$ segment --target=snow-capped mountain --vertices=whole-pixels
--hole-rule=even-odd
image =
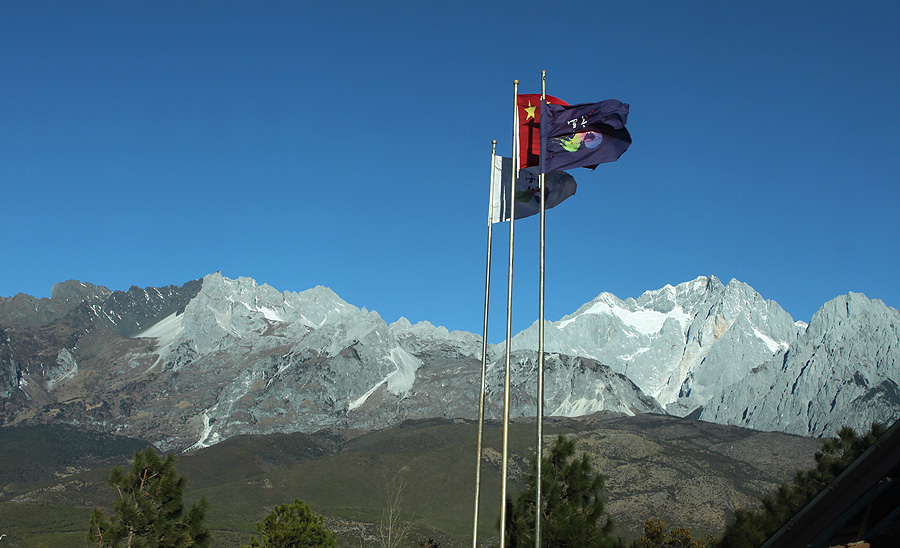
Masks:
[[[750,370],[777,354],[787,351],[804,328],[795,324],[789,314],[773,301],[767,301],[749,286],[734,279],[725,286],[716,277],[701,277],[692,281],[644,293],[637,299],[622,300],[606,292],[557,322],[549,322],[545,329],[545,350],[564,354],[590,357],[610,366],[613,370],[626,376],[673,414],[685,415],[704,405],[708,399],[721,393],[746,376]],[[537,348],[537,324],[513,337],[512,348]]]
[[[279,291],[248,278],[229,279],[215,273],[181,286],[116,291],[72,281],[56,285],[51,300],[22,296],[0,299],[0,419],[3,425],[57,421],[149,439],[165,449],[182,450],[210,445],[237,434],[320,430],[324,428],[379,428],[413,417],[477,417],[481,372],[481,336],[401,319],[389,325],[376,313],[350,305],[324,286],[297,293]],[[689,414],[718,422],[799,433],[830,434],[843,423],[866,429],[871,418],[892,420],[900,415],[897,363],[899,312],[855,293],[846,297],[848,305],[827,303],[808,326],[794,323],[785,311],[741,282],[704,277],[623,300],[605,292],[558,322],[547,322],[544,411],[549,415],[577,416],[600,411]],[[532,416],[536,410],[536,325],[513,337],[511,415]],[[488,346],[487,416],[499,418],[505,361],[498,347]]]
[[[282,292],[244,277],[233,281],[217,273],[178,288],[133,288],[127,292],[109,292],[64,306],[51,299],[42,308],[56,308],[37,329],[21,321],[23,307],[6,300],[0,302],[9,312],[0,317],[5,344],[0,351],[0,393],[4,424],[60,421],[147,438],[166,448],[183,449],[203,447],[237,434],[285,431],[315,431],[328,427],[377,428],[411,418],[477,416],[482,347],[480,335],[446,330],[426,322],[413,325],[403,318],[389,325],[376,313],[347,304],[329,289],[320,286],[300,293]],[[566,404],[574,393],[567,390],[548,396],[546,405],[564,410],[607,409],[629,413],[663,411],[628,380],[589,360],[560,357],[549,360],[565,376],[588,374],[598,401]],[[514,417],[535,409],[527,380],[513,382]],[[491,366],[488,379],[491,387],[502,385],[502,368]],[[488,416],[498,416],[502,397],[488,400]],[[517,369],[530,366],[527,352],[512,365]],[[18,297],[28,309],[37,303]],[[489,357],[497,358],[497,348],[489,347]]]
[[[830,300],[812,318],[808,328],[803,332],[791,351],[780,353],[752,370],[729,390],[710,399],[700,415],[703,420],[727,424],[737,424],[757,429],[822,436],[832,434],[845,425],[855,426],[858,430],[867,429],[874,421],[889,424],[898,418],[900,406],[900,346],[900,312],[856,292]]]

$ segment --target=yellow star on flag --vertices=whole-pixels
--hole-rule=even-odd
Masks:
[[[531,105],[531,101],[529,99],[528,106],[523,109],[525,110],[527,115],[526,118],[526,122],[530,119],[534,118],[535,117],[535,113],[536,107]]]

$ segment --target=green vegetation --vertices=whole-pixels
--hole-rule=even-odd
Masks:
[[[760,509],[739,509],[735,511],[734,516],[726,528],[719,546],[723,548],[755,548],[761,545],[873,444],[887,429],[882,425],[874,424],[869,432],[861,437],[851,428],[845,427],[840,430],[837,438],[826,439],[820,451],[815,455],[816,465],[813,469],[797,472],[793,480],[780,486],[774,493],[762,497]]]
[[[476,440],[473,425],[441,420],[403,424],[386,431],[374,432],[345,442],[341,453],[276,467],[252,458],[215,468],[219,478],[213,478],[209,458],[219,451],[219,445],[179,459],[179,469],[190,477],[192,489],[185,497],[204,495],[213,502],[208,518],[218,547],[219,530],[242,531],[252,535],[256,525],[275,505],[298,498],[303,500],[328,523],[330,519],[342,522],[346,527],[333,527],[342,546],[361,545],[357,524],[364,524],[371,541],[378,545],[385,530],[389,491],[398,481],[405,486],[394,514],[408,530],[406,547],[429,537],[447,548],[455,546],[449,539],[468,539],[471,546],[473,491]],[[491,538],[498,503],[485,497],[481,506],[479,539]],[[510,438],[510,446],[520,454],[527,454],[529,442],[533,443],[533,424],[516,424]],[[499,469],[489,469],[482,480],[483,493],[500,493]],[[501,436],[499,428],[493,425],[486,434],[486,443],[499,448]],[[265,450],[275,460],[273,448],[259,445],[255,451]],[[517,490],[522,484],[514,478],[513,485]],[[278,462],[288,462],[286,458],[278,456]],[[246,463],[258,464],[254,469]]]
[[[541,543],[548,548],[562,547],[603,548],[619,545],[620,541],[612,536],[613,522],[606,514],[602,493],[604,486],[604,477],[592,470],[590,457],[583,453],[580,459],[575,456],[575,442],[560,434],[549,449],[547,457],[543,458],[541,483],[543,499],[541,519]],[[537,481],[536,462],[534,458],[531,471],[527,477],[527,487],[519,493],[515,502],[509,501],[507,505],[506,545],[512,548],[534,547],[536,485]]]
[[[5,502],[0,504],[0,532],[7,535],[0,545],[6,548],[7,542],[11,546],[20,539],[24,539],[20,544],[23,548],[52,547],[66,548],[84,545],[85,528],[91,513],[89,508],[72,507],[65,505],[53,504],[15,503]]]
[[[258,537],[254,537],[249,544],[242,548],[290,548],[311,547],[331,548],[336,546],[336,540],[334,535],[324,527],[321,516],[314,514],[306,503],[299,499],[295,499],[293,503],[278,506],[261,522],[257,524]]]
[[[709,534],[705,540],[694,539],[689,529],[678,527],[669,530],[666,523],[658,519],[649,519],[644,526],[644,534],[631,544],[631,548],[713,548],[716,542],[714,537]]]
[[[130,455],[149,446],[146,442],[125,437],[82,430],[66,425],[35,425],[27,427],[4,427],[0,436],[0,485],[16,482],[35,482],[54,478],[56,471],[67,468],[84,469],[125,462]]]
[[[343,432],[314,435],[288,434],[237,437],[177,459],[178,472],[191,480],[182,493],[186,509],[205,498],[213,502],[206,516],[212,548],[236,548],[250,544],[258,525],[274,507],[301,498],[337,538],[338,545],[359,548],[382,547],[386,525],[393,521],[402,547],[423,546],[450,548],[471,546],[475,435],[472,422],[433,419],[414,421],[358,436]],[[639,422],[641,432],[664,432],[666,440],[677,436],[675,444],[656,437],[650,439],[616,427],[621,418],[592,423],[556,420],[545,423],[545,434],[572,433],[579,449],[591,454],[595,470],[607,475],[605,491],[607,513],[620,505],[619,495],[643,494],[659,488],[661,499],[684,486],[664,483],[679,475],[647,475],[642,472],[668,462],[642,449],[646,446],[665,448],[658,453],[678,457],[666,470],[674,470],[677,464],[698,465],[690,473],[717,474],[724,470],[747,488],[749,502],[759,493],[752,485],[772,486],[791,477],[781,471],[812,466],[812,454],[822,441],[701,425],[671,417],[646,416],[626,420]],[[119,492],[109,488],[110,467],[87,470],[65,464],[40,481],[7,483],[0,491],[0,523],[6,536],[0,546],[63,548],[84,546],[93,507],[113,508]],[[486,425],[478,544],[496,543],[495,521],[499,512],[501,428],[496,422]],[[510,425],[510,492],[515,500],[519,492],[533,487],[527,455],[534,454],[534,424],[523,421]],[[639,503],[628,506],[627,514],[618,509],[616,534],[625,535],[623,546],[640,536],[645,519],[651,515],[696,531],[719,533],[724,525],[704,527],[676,513],[666,514],[679,499],[669,496],[670,503],[642,513]],[[743,459],[748,449],[767,456],[771,440],[790,445],[777,461],[733,459],[721,452],[704,452],[702,442],[714,438],[716,446],[740,446]],[[53,462],[42,452],[59,450],[58,446],[28,445],[44,438],[25,429],[0,430],[0,442],[16,438],[24,443],[19,451],[38,461]],[[82,455],[103,455],[105,439],[72,443]],[[682,527],[665,531],[665,543],[684,538]],[[821,466],[834,459],[828,448],[819,459]],[[759,462],[778,463],[758,475]],[[123,466],[133,451],[108,464]],[[633,492],[621,489],[623,479],[636,487]],[[545,464],[544,495],[551,492]],[[581,463],[580,454],[565,465]],[[390,489],[399,496],[391,506]],[[597,528],[607,524],[605,513]]]
[[[103,510],[96,508],[91,518],[87,538],[90,543],[103,548],[125,546],[131,548],[179,548],[192,546],[203,547],[210,546],[210,533],[205,523],[208,506],[205,498],[193,505],[186,515],[182,500],[186,478],[175,471],[175,456],[169,453],[164,460],[152,447],[143,452],[135,452],[131,474],[126,476],[121,468],[114,468],[109,480],[110,485],[118,492],[113,515],[107,518]]]

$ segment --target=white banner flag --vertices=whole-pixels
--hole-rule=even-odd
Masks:
[[[511,158],[494,155],[492,163],[492,185],[491,198],[492,202],[490,223],[509,221],[510,204],[509,191],[511,174],[513,167]],[[515,192],[516,199],[515,212],[515,218],[519,219],[538,214],[540,209],[539,167],[529,167],[520,169]],[[573,177],[565,172],[558,171],[545,174],[545,208],[550,209],[562,202],[567,198],[575,194],[577,185]]]

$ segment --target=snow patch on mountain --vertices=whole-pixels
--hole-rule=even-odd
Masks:
[[[412,388],[414,383],[416,370],[422,365],[420,361],[402,348],[390,348],[389,358],[396,366],[396,370],[387,377],[387,389],[396,394],[408,393]]]
[[[788,342],[784,341],[776,341],[764,333],[760,331],[757,327],[753,326],[752,329],[755,335],[762,340],[773,354],[781,350],[787,350],[790,346]]]
[[[724,424],[734,424],[762,430],[776,430],[805,435],[832,435],[841,427],[847,425],[859,430],[867,430],[872,422],[893,423],[900,415],[900,312],[862,294],[851,293],[828,302],[814,315],[809,325],[787,352],[777,354],[756,368],[726,391],[711,398],[700,414],[701,419]]]
[[[572,402],[572,397],[568,396],[557,408],[550,412],[550,416],[559,416],[574,417],[588,415],[597,412],[602,409],[602,401],[582,397]]]
[[[349,404],[347,410],[352,411],[364,404],[367,399],[381,386],[389,379],[386,377],[377,383],[361,396]]]
[[[773,301],[767,301],[746,284],[735,280],[724,286],[716,277],[699,277],[694,280],[645,292],[638,298],[621,299],[609,293],[604,293],[557,322],[548,324],[556,329],[545,329],[545,347],[547,351],[595,359],[631,379],[647,394],[652,396],[670,412],[684,416],[702,405],[710,398],[742,378],[754,367],[790,347],[798,332],[790,316]],[[536,348],[537,328],[535,324],[513,338],[513,349]]]
[[[135,338],[157,338],[159,347],[170,346],[184,330],[183,315],[176,313],[171,314],[146,330],[135,335]]]
[[[616,317],[625,325],[645,335],[652,335],[658,333],[669,318],[675,319],[683,328],[687,325],[690,318],[686,312],[679,306],[667,312],[649,309],[630,309],[614,301],[611,295],[604,294],[604,299],[596,302],[586,310],[556,324],[556,328],[562,330],[568,325],[576,321],[580,316],[590,314],[608,314]]]
[[[328,427],[379,428],[410,418],[472,417],[477,413],[482,351],[488,356],[486,417],[501,417],[505,358],[497,345],[482,346],[481,336],[402,318],[388,325],[376,312],[352,306],[322,286],[298,293],[282,292],[248,278],[228,279],[217,273],[179,287],[131,289],[127,292],[92,291],[84,301],[88,314],[71,317],[86,338],[71,346],[36,349],[40,354],[16,355],[29,346],[10,339],[12,332],[0,331],[0,401],[8,421],[27,414],[48,421],[68,420],[146,438],[166,450],[204,447],[238,434],[320,430]],[[715,277],[703,277],[624,300],[605,292],[557,322],[547,322],[545,333],[544,410],[551,415],[576,416],[596,412],[698,414],[705,420],[801,434],[829,435],[845,423],[862,430],[873,420],[887,421],[900,415],[900,318],[897,311],[856,293],[828,302],[808,323],[796,322],[780,307],[737,279],[724,284]],[[511,416],[533,416],[536,410],[537,324],[512,338]],[[24,317],[19,304],[2,302],[17,325],[39,327],[79,303],[51,303],[35,318]],[[96,382],[78,383],[79,371],[90,371]],[[70,284],[74,294],[86,291],[82,285]]]
[[[213,433],[210,418],[207,412],[204,411],[201,417],[202,423],[202,427],[199,440],[186,451],[191,451],[200,449],[214,445],[220,441],[218,433]]]

